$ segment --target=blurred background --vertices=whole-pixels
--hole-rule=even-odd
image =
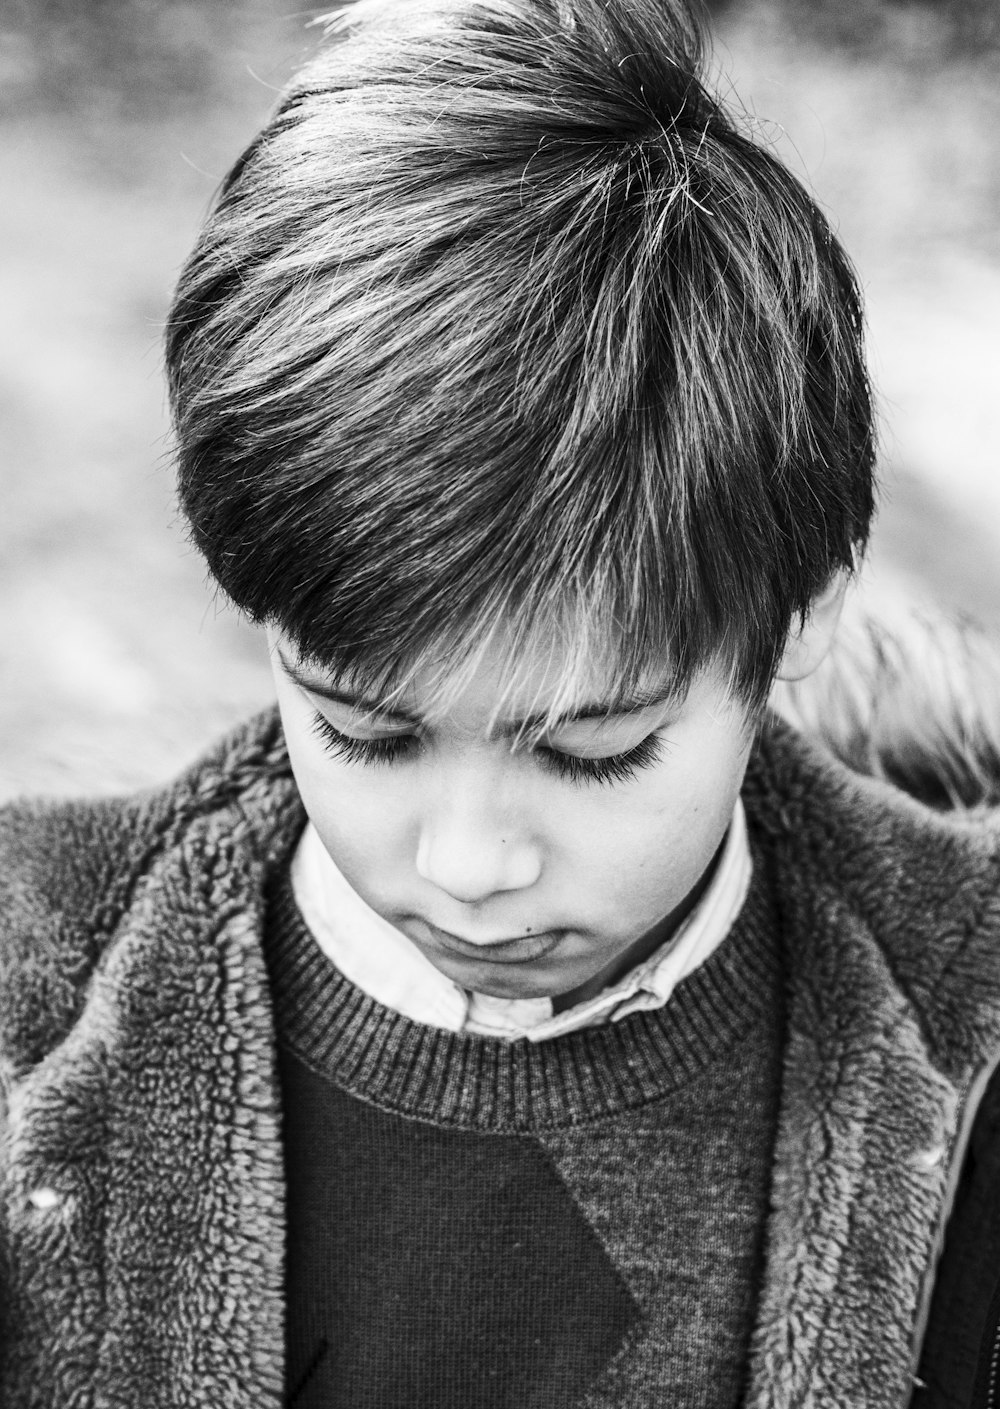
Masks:
[[[315,44],[314,11],[294,11],[280,0],[5,0],[0,24],[0,798],[23,792],[109,792],[162,780],[190,760],[213,735],[271,699],[268,669],[257,635],[215,602],[174,513],[159,338],[172,284],[222,174],[267,114],[283,81]],[[880,391],[883,443],[882,512],[863,589],[878,599],[931,598],[1000,628],[1000,3],[991,0],[732,0],[714,4],[718,81],[817,195],[856,260],[867,295],[874,374]]]

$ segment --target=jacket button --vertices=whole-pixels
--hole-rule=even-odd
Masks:
[[[39,1211],[47,1211],[57,1206],[61,1201],[61,1197],[54,1189],[43,1187],[29,1192],[28,1199],[32,1206]]]
[[[939,1166],[944,1158],[946,1148],[943,1144],[933,1146],[928,1149],[916,1152],[912,1158],[912,1163],[916,1168],[929,1171]]]

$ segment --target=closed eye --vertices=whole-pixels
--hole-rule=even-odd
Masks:
[[[320,737],[329,752],[350,762],[369,764],[391,763],[420,750],[422,743],[416,734],[402,734],[380,735],[369,738],[351,736],[335,728],[321,711],[315,711],[312,723],[313,729]]]
[[[564,752],[540,744],[526,751],[545,769],[572,783],[612,784],[630,782],[641,769],[654,765],[662,758],[663,741],[655,732],[626,752],[596,757],[585,757]],[[392,764],[417,757],[425,746],[418,734],[406,733],[368,737],[354,737],[336,729],[321,712],[315,711],[312,726],[330,753],[349,762],[372,766]]]
[[[654,732],[631,749],[621,753],[595,757],[586,757],[565,753],[546,747],[538,748],[532,751],[559,776],[575,783],[593,782],[603,784],[632,781],[640,770],[659,762],[663,754],[663,740]]]

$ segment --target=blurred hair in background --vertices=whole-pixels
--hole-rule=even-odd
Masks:
[[[170,288],[219,179],[271,107],[276,90],[316,42],[312,11],[291,11],[278,0],[6,0],[0,26],[0,797],[24,791],[113,791],[166,778],[216,732],[271,698],[265,656],[256,635],[215,602],[174,512],[159,340]],[[883,411],[883,506],[865,589],[876,600],[931,599],[1000,627],[1000,128],[1000,6],[993,0],[732,0],[714,5],[718,81],[832,214],[868,294],[873,369]]]

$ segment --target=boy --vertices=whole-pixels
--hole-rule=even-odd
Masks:
[[[351,9],[230,175],[177,290],[166,346],[184,510],[221,588],[269,632],[281,717],[255,720],[164,793],[92,806],[10,808],[3,829],[4,1323],[0,1377],[5,1405],[399,1406],[904,1405],[912,1389],[937,1249],[975,1100],[1000,1050],[998,843],[993,832],[936,817],[837,766],[762,712],[773,678],[805,678],[823,657],[872,516],[873,441],[858,299],[849,265],[816,206],[775,159],[741,135],[701,83],[701,36],[683,9],[640,0],[390,0]]]

